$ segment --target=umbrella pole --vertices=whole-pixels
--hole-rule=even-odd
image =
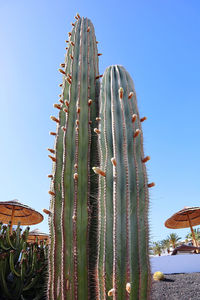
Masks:
[[[14,217],[15,208],[14,205],[12,209],[11,220],[10,233],[11,234],[12,233],[12,229]]]
[[[194,232],[192,226],[188,213],[187,215],[188,219],[191,231],[194,243],[195,246],[198,247],[197,244],[197,243]]]

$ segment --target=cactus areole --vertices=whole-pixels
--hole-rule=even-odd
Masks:
[[[150,291],[151,281],[148,248],[149,240],[148,217],[148,188],[155,184],[148,184],[145,164],[151,157],[144,156],[143,145],[143,136],[141,124],[147,117],[140,118],[137,105],[136,95],[131,77],[123,67],[116,65],[107,68],[103,76],[101,90],[99,83],[101,76],[98,70],[98,59],[97,44],[92,23],[88,18],[82,18],[77,14],[75,23],[67,41],[68,45],[65,61],[61,63],[59,71],[63,76],[63,81],[60,85],[62,91],[59,97],[59,103],[54,105],[59,115],[50,117],[57,125],[57,131],[49,133],[56,138],[54,149],[49,148],[50,157],[53,162],[52,174],[47,176],[52,180],[49,193],[51,197],[50,207],[48,211],[51,243],[49,249],[49,274],[47,294],[49,300],[105,300],[111,298],[117,300],[131,299],[136,300],[145,300],[150,299]]]

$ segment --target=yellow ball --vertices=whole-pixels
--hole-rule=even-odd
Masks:
[[[153,274],[153,279],[157,281],[162,280],[164,280],[164,274],[162,272],[158,271]]]

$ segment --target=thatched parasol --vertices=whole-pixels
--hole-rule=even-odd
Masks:
[[[200,207],[184,207],[184,208],[173,215],[168,219],[166,220],[165,225],[167,228],[178,229],[182,228],[186,228],[190,227],[192,233],[194,244],[197,248],[197,244],[195,236],[193,229],[193,226],[200,225]]]
[[[28,206],[21,203],[16,199],[15,199],[11,201],[1,201],[0,204],[0,221],[6,224],[10,223],[11,222],[11,231],[13,225],[17,225],[20,222],[21,225],[32,225],[37,224],[43,221],[43,215]]]
[[[46,240],[49,241],[49,235],[40,231],[38,230],[40,229],[34,229],[34,230],[29,232],[28,239],[27,241],[30,242],[35,242],[36,240],[37,239],[39,240],[37,241],[42,241]]]

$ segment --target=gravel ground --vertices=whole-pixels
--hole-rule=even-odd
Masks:
[[[152,299],[150,300],[200,300],[200,273],[188,273],[186,274],[175,274],[165,275],[165,280],[161,281],[153,281],[152,292]]]

